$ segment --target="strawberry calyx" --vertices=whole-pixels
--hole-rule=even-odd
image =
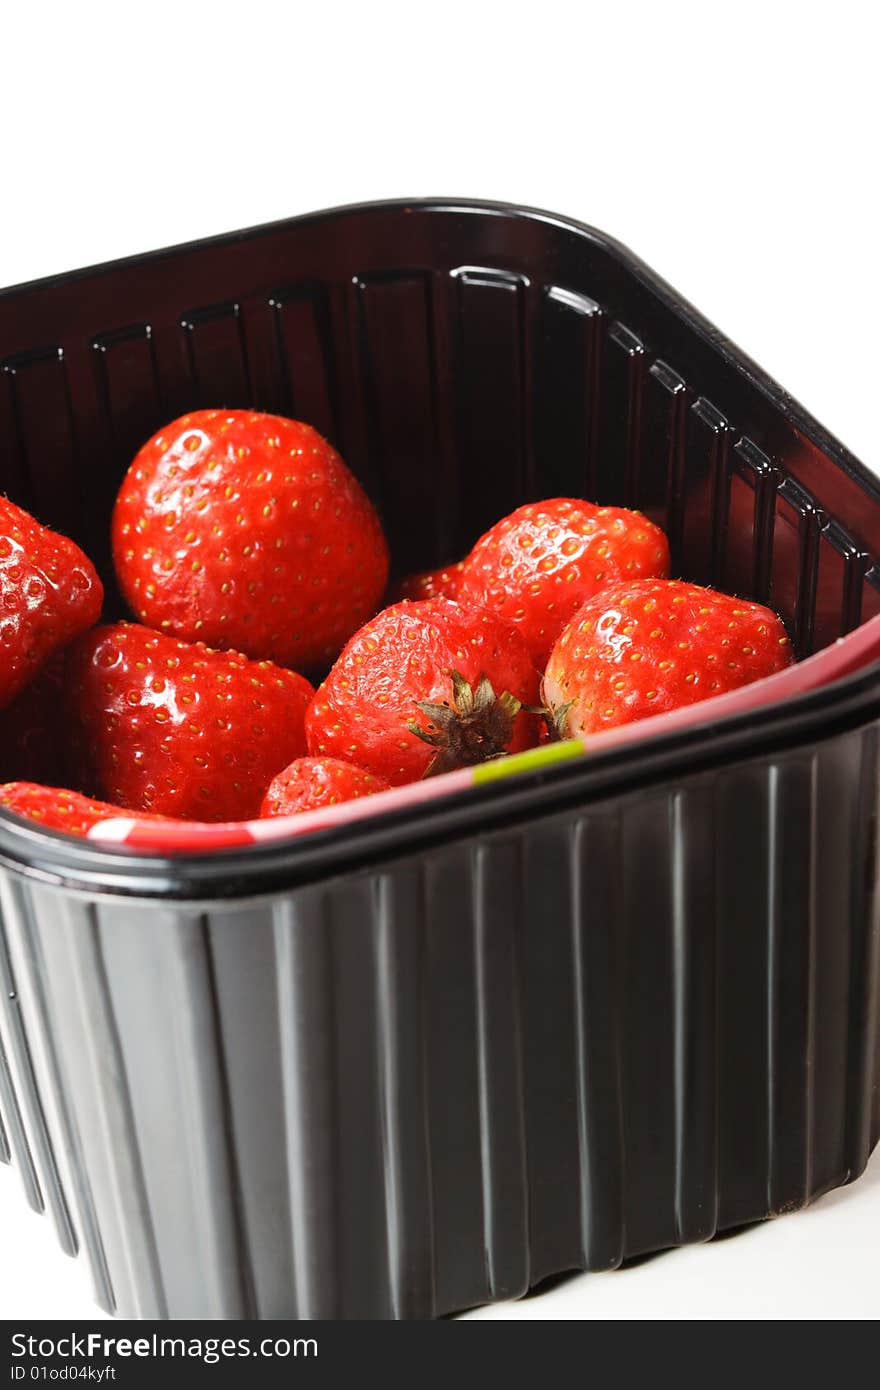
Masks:
[[[426,729],[414,720],[407,721],[409,730],[420,739],[438,750],[422,776],[427,778],[468,766],[473,766],[504,754],[513,736],[515,720],[523,706],[517,698],[507,691],[497,697],[489,678],[482,673],[475,689],[458,670],[448,671],[452,685],[452,700],[440,702],[416,701],[416,706],[430,721]]]
[[[543,720],[549,742],[562,742],[571,738],[568,725],[568,716],[574,702],[570,700],[564,704],[555,706],[551,705],[546,705],[527,707],[527,712],[535,714]]]
[[[534,706],[524,706],[525,711],[535,715],[543,721],[549,742],[562,742],[571,738],[568,716],[574,704],[574,700],[569,700],[563,703],[555,703],[547,691],[546,682],[541,681],[541,703]]]

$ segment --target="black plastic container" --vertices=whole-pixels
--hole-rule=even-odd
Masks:
[[[803,697],[296,841],[167,861],[64,839],[0,814],[0,1156],[17,1164],[31,1205],[50,1213],[65,1249],[84,1253],[104,1307],[138,1317],[429,1317],[515,1294],[557,1270],[594,1269],[796,1207],[861,1173],[880,1130],[880,960],[877,851],[879,667]],[[110,582],[107,516],[131,453],[163,421],[191,406],[251,404],[310,420],[335,442],[381,507],[401,571],[456,558],[490,521],[526,499],[567,493],[640,507],[669,530],[677,572],[773,604],[806,655],[880,611],[880,486],[840,445],[631,254],[599,233],[556,217],[488,204],[391,203],[325,213],[26,286],[0,296],[0,465],[10,495],[83,543]]]

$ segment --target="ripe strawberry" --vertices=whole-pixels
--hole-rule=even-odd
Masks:
[[[544,699],[556,716],[560,736],[592,733],[681,707],[736,688],[785,668],[794,661],[791,646],[779,617],[764,606],[682,581],[647,580],[611,586],[585,603],[556,644],[549,660],[544,683]]]
[[[66,779],[65,768],[65,743],[63,727],[59,714],[66,698],[63,676],[64,654],[59,652],[52,658],[24,691],[0,713],[0,782],[31,782],[50,786]]]
[[[515,630],[489,612],[440,598],[418,602],[404,602],[387,608],[352,637],[318,691],[305,719],[309,751],[314,757],[328,755],[350,761],[397,785],[529,746],[536,741],[535,717],[520,707],[534,704],[539,680],[527,649]]]
[[[453,600],[457,598],[464,564],[462,560],[449,566],[439,569],[417,573],[404,578],[392,587],[389,603],[394,603],[406,600],[419,601],[437,597],[444,597]]]
[[[122,623],[100,628],[77,641],[68,654],[66,668],[80,785],[125,807],[187,819],[221,821],[257,817],[264,789],[273,776],[305,751],[304,714],[314,690],[302,676],[267,662],[253,662],[238,652],[218,652],[161,635],[134,624]]]
[[[640,513],[567,498],[557,498],[522,506],[494,525],[476,544],[464,562],[458,598],[484,606],[515,625],[530,648],[534,662],[542,671],[554,642],[584,601],[606,586],[622,579],[634,580],[646,576],[667,576],[669,568],[669,547],[664,533]]]
[[[240,410],[195,412],[169,424],[142,447],[129,469],[118,496],[112,526],[114,561],[122,593],[139,619],[166,633],[303,670],[328,664],[359,625],[374,612],[385,589],[388,566],[387,546],[373,506],[334,449],[311,426],[275,416]]]
[[[37,821],[43,828],[64,831],[70,834],[84,836],[94,824],[109,819],[128,816],[129,812],[120,807],[86,797],[76,792],[42,785],[26,781],[13,781],[0,786],[0,806],[18,815]],[[165,817],[146,815],[142,819],[161,820]]]
[[[270,817],[317,809],[390,789],[385,780],[350,763],[327,757],[319,758],[305,757],[296,760],[273,779],[263,800],[260,811],[260,817]]]
[[[7,706],[41,669],[53,653],[98,620],[103,602],[103,589],[92,563],[74,542],[46,528],[5,497],[0,497],[0,708]]]

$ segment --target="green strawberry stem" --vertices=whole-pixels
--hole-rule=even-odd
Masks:
[[[452,684],[453,697],[451,702],[416,701],[416,706],[430,721],[426,729],[413,720],[408,722],[409,731],[437,750],[422,777],[428,778],[464,767],[474,766],[504,754],[513,735],[515,719],[522,707],[520,701],[508,691],[497,697],[488,676],[482,674],[474,691],[464,676],[455,669],[449,673]]]
[[[528,713],[535,714],[543,720],[551,743],[568,741],[572,736],[568,726],[568,715],[574,703],[573,699],[561,705],[554,705],[547,699],[541,705],[524,707]],[[542,689],[542,699],[544,694]]]

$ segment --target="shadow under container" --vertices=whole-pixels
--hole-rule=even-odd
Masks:
[[[532,772],[292,842],[167,859],[69,840],[0,814],[0,1157],[16,1164],[31,1206],[50,1215],[64,1249],[87,1260],[101,1305],[124,1316],[150,1318],[429,1318],[520,1293],[556,1271],[610,1269],[625,1259],[795,1209],[861,1173],[880,1131],[877,813],[880,669],[874,666],[798,699]],[[0,468],[9,495],[85,545],[113,593],[107,524],[116,488],[137,446],[170,417],[201,405],[254,406],[310,420],[336,444],[381,509],[400,573],[456,559],[497,518],[524,501],[563,493],[640,508],[669,532],[675,573],[770,604],[783,615],[800,656],[823,647],[880,610],[880,488],[816,422],[628,251],[598,232],[554,216],[484,203],[383,203],[305,217],[19,288],[0,295]]]

